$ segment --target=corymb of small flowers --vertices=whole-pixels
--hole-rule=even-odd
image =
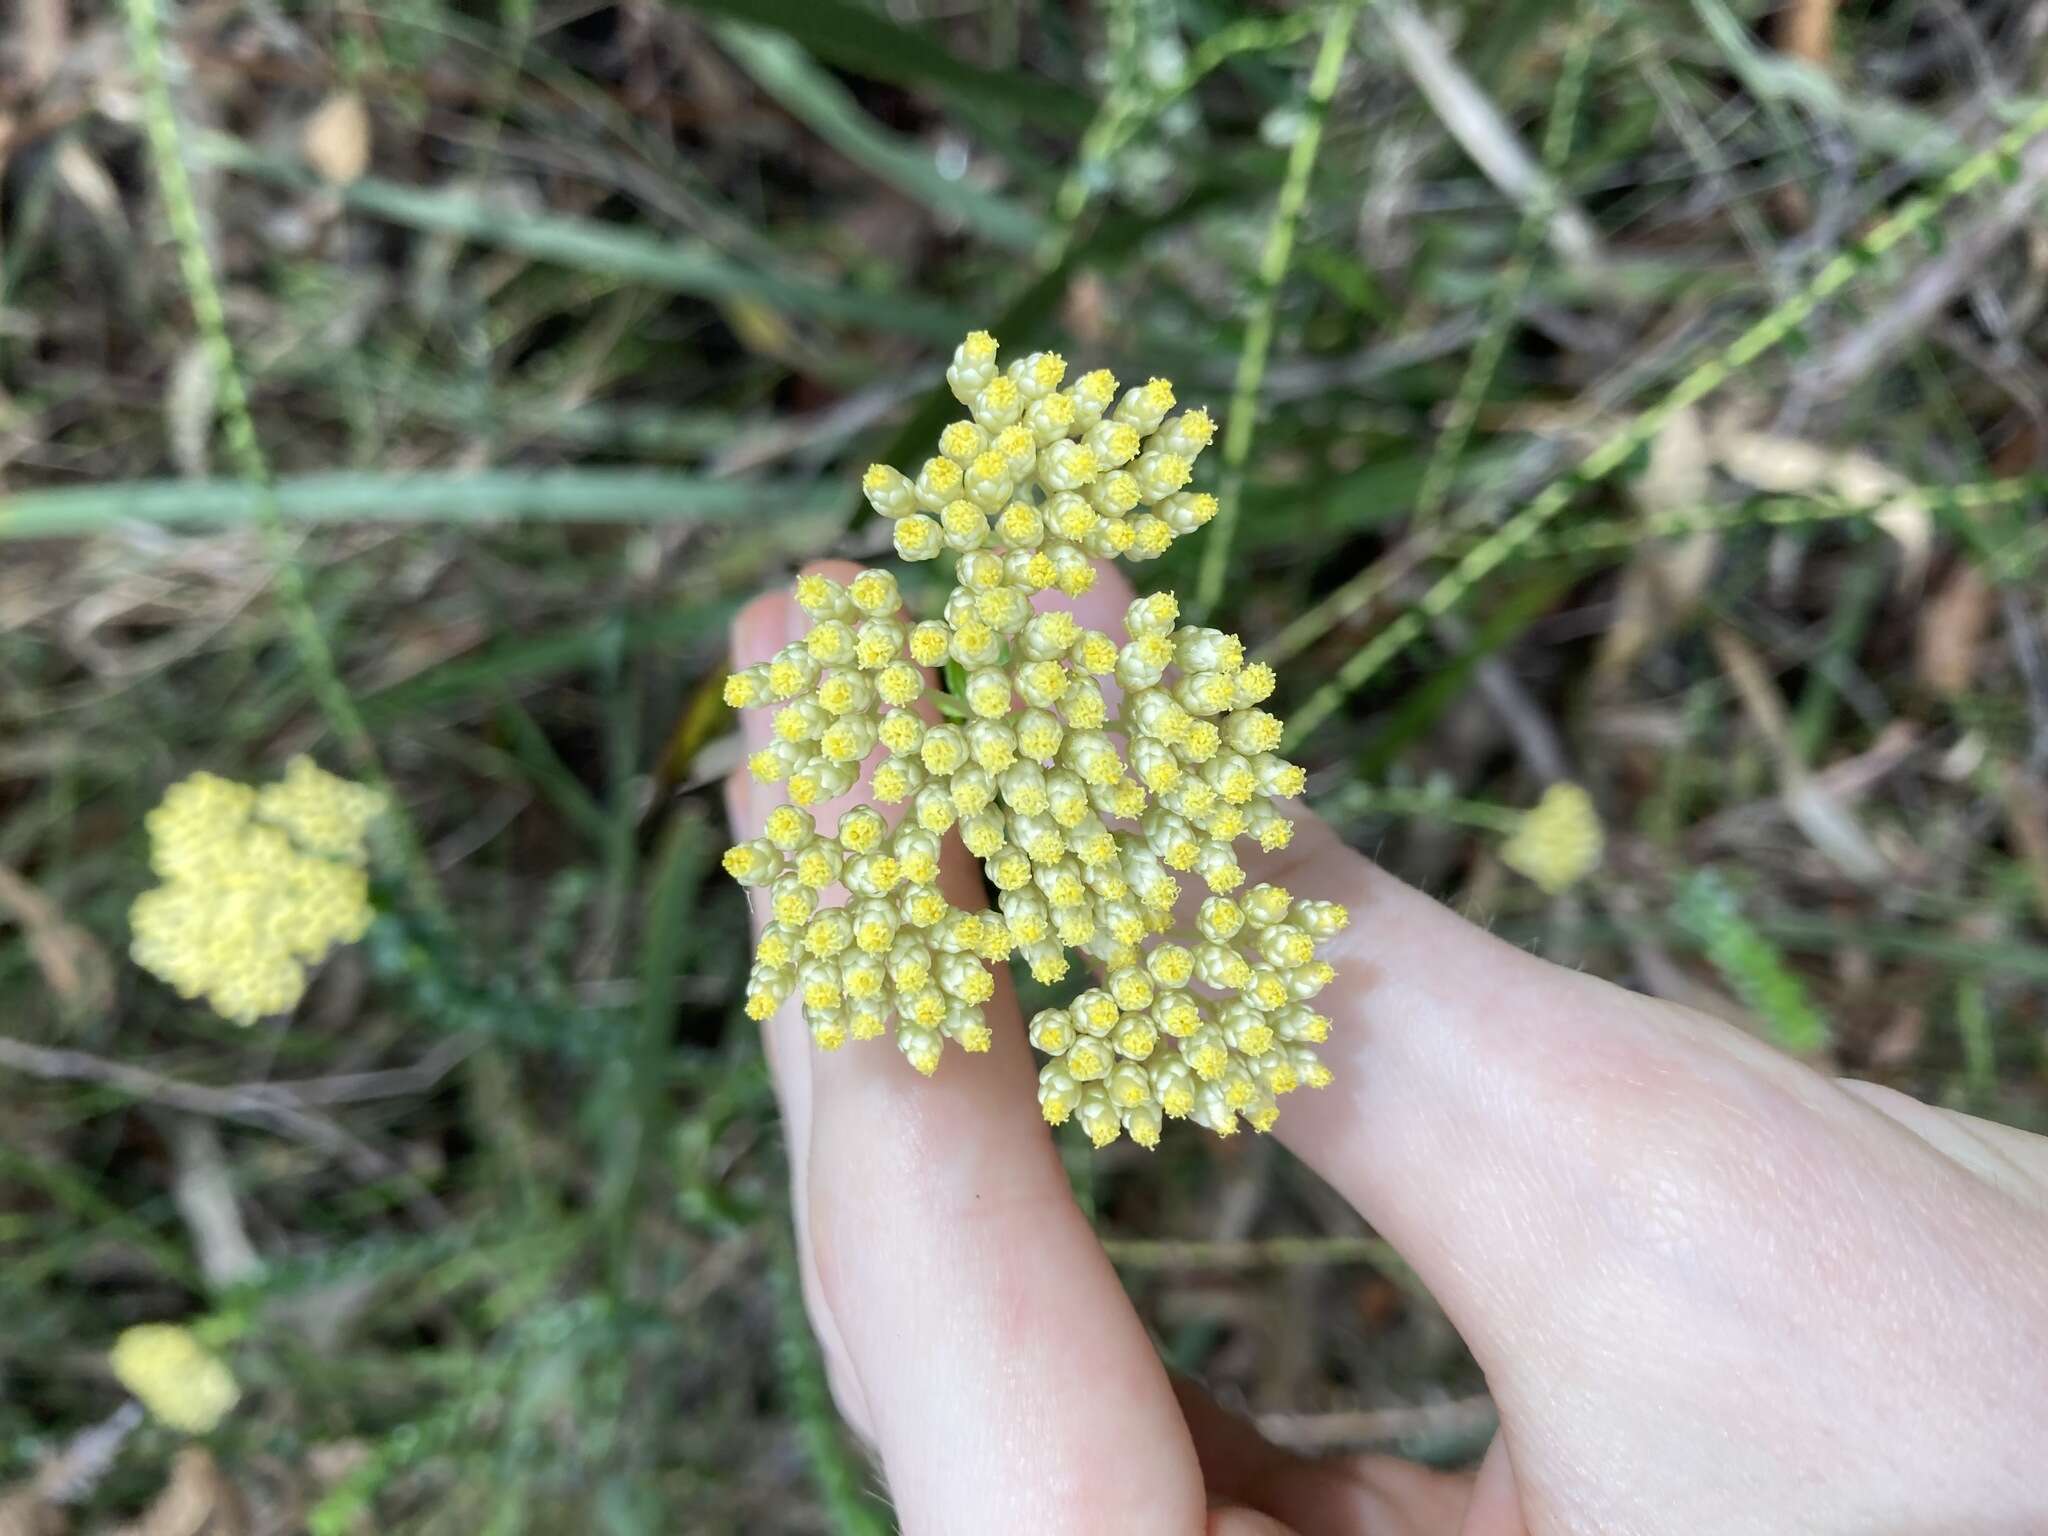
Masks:
[[[1334,974],[1316,948],[1348,923],[1343,907],[1247,880],[1232,848],[1243,838],[1280,850],[1293,828],[1274,802],[1300,794],[1303,771],[1276,755],[1283,723],[1262,708],[1276,681],[1233,634],[1180,623],[1177,598],[1161,591],[1130,603],[1117,636],[1083,627],[1071,610],[1033,597],[1088,592],[1100,558],[1152,559],[1215,515],[1215,498],[1187,487],[1216,427],[1204,409],[1181,410],[1163,378],[1122,391],[1106,370],[1067,383],[1064,359],[1041,351],[999,368],[996,339],[975,331],[956,350],[946,379],[969,415],[940,433],[939,452],[911,473],[877,463],[862,484],[908,562],[955,556],[955,584],[938,619],[908,620],[891,573],[868,569],[844,585],[814,573],[800,578],[795,597],[813,622],[806,638],[727,680],[728,705],[773,708],[773,743],[749,759],[752,775],[787,792],[759,837],[727,852],[727,872],[766,896],[768,916],[747,983],[747,1012],[764,1020],[793,997],[823,1050],[889,1033],[919,1073],[935,1072],[948,1039],[970,1053],[989,1049],[990,965],[1018,956],[1041,984],[1064,980],[1072,950],[1094,962],[1097,984],[1030,1020],[1030,1040],[1045,1056],[1037,1097],[1049,1123],[1075,1118],[1098,1147],[1124,1134],[1151,1148],[1166,1118],[1189,1118],[1220,1135],[1273,1126],[1282,1094],[1330,1081],[1314,1050],[1330,1027],[1312,1003]],[[993,908],[957,908],[939,886],[941,839],[955,830],[997,893]],[[809,808],[850,791],[878,746],[870,797],[897,817],[858,803],[823,830]]]
[[[174,784],[146,818],[153,869],[162,882],[139,895],[130,913],[133,959],[188,999],[204,998],[222,1018],[242,1025],[295,1007],[306,989],[308,971],[333,948],[361,940],[373,916],[368,887],[366,833],[384,806],[380,793],[325,772],[303,755],[288,763],[285,779],[259,789],[201,772]]]

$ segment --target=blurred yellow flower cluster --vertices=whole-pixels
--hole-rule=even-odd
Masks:
[[[294,1008],[306,988],[306,970],[333,947],[361,939],[371,919],[366,870],[365,832],[383,807],[377,792],[322,771],[308,756],[291,760],[284,779],[260,790],[202,772],[173,785],[146,819],[153,869],[164,882],[139,895],[130,912],[133,959],[189,999],[203,997],[224,1019],[243,1024]]]
[[[773,708],[773,741],[748,763],[757,780],[787,787],[761,838],[729,850],[728,873],[767,894],[769,916],[748,982],[748,1012],[764,1019],[793,996],[822,1048],[888,1031],[918,1071],[935,1071],[948,1038],[970,1052],[988,1049],[989,965],[1016,953],[1041,983],[1062,981],[1077,950],[1099,965],[1104,984],[1033,1020],[1030,1038],[1047,1056],[1038,1098],[1049,1122],[1076,1117],[1098,1146],[1125,1134],[1150,1147],[1165,1118],[1191,1118],[1220,1134],[1273,1124],[1278,1094],[1329,1080],[1313,1051],[1329,1024],[1308,1005],[1333,974],[1314,950],[1348,921],[1342,908],[1246,881],[1232,844],[1247,836],[1269,851],[1287,846],[1293,828],[1274,802],[1301,792],[1303,771],[1276,755],[1283,725],[1261,707],[1276,681],[1233,634],[1182,623],[1171,592],[1134,600],[1114,637],[1035,597],[1089,591],[1099,558],[1149,559],[1214,516],[1214,498],[1186,488],[1215,427],[1202,409],[1176,413],[1173,386],[1159,378],[1123,391],[1105,370],[1065,384],[1064,359],[1040,352],[999,367],[995,339],[977,331],[957,348],[946,378],[969,416],[948,426],[916,475],[872,465],[862,487],[908,561],[955,554],[955,584],[938,619],[906,620],[895,578],[873,569],[844,584],[809,573],[795,591],[813,626],[804,639],[727,680],[728,705]],[[994,908],[958,908],[939,887],[941,839],[956,833],[997,892]],[[907,808],[896,826],[866,804],[821,832],[808,809],[850,790],[878,747],[871,799]],[[1182,875],[1194,874],[1208,895],[1184,912]],[[928,672],[952,667],[958,692],[935,693]]]
[[[1561,782],[1549,786],[1501,847],[1502,861],[1552,895],[1563,892],[1597,868],[1604,853],[1604,831],[1588,791],[1575,783]]]
[[[109,1358],[115,1377],[158,1422],[183,1433],[201,1435],[210,1433],[239,1401],[240,1389],[227,1365],[200,1343],[187,1328],[166,1323],[127,1328],[118,1338]]]

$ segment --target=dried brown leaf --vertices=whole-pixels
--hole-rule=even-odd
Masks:
[[[249,1536],[250,1525],[246,1507],[238,1490],[226,1478],[211,1452],[201,1447],[189,1447],[177,1456],[169,1482],[137,1523],[123,1528],[117,1536]]]
[[[325,181],[334,186],[348,186],[364,176],[370,161],[371,127],[367,110],[360,96],[351,90],[331,94],[305,123],[301,136],[301,151],[309,166]]]
[[[1942,698],[1952,699],[1968,692],[1974,683],[1981,654],[1981,644],[1996,594],[1976,566],[1966,561],[1958,565],[1922,610],[1915,638],[1915,671],[1918,681]]]
[[[33,885],[6,865],[0,865],[0,916],[11,916],[24,932],[30,954],[63,1011],[75,1017],[102,1008],[111,994],[112,970],[108,957],[87,931],[67,921],[58,908]]]

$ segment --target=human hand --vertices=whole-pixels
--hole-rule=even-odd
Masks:
[[[1928,1107],[1874,1085],[1832,1081],[1711,1019],[1549,964],[1491,937],[1371,865],[1303,811],[1290,849],[1246,859],[1247,875],[1350,906],[1354,923],[1324,951],[1340,978],[1318,1004],[1333,1017],[1330,1089],[1290,1095],[1274,1132],[1395,1244],[1444,1308],[1485,1371],[1503,1426],[1475,1478],[1438,1474],[1381,1456],[1309,1464],[1286,1454],[1167,1375],[1070,1190],[1035,1103],[1035,1068],[1006,978],[987,1010],[996,1041],[987,1055],[948,1053],[935,1081],[921,1081],[890,1048],[817,1053],[793,1004],[763,1026],[789,1145],[805,1295],[842,1412],[877,1449],[905,1532],[1377,1536],[1575,1532],[2016,1532],[2048,1529],[2048,1139]],[[760,662],[808,627],[791,598],[758,598],[734,624],[734,663]],[[1114,630],[1130,590],[1110,568],[1075,606],[1083,623]],[[779,793],[737,774],[727,787],[734,828],[754,837]],[[984,906],[974,861],[949,837],[942,883],[956,906]]]

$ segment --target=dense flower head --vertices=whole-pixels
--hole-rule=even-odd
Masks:
[[[333,947],[361,939],[372,916],[365,865],[367,829],[383,807],[380,794],[327,773],[305,756],[293,758],[282,781],[258,789],[201,772],[173,785],[146,819],[152,867],[164,882],[139,895],[130,912],[133,958],[188,999],[202,997],[225,1019],[244,1024],[294,1007],[304,992],[308,965],[317,964]]]
[[[198,1341],[187,1328],[169,1323],[132,1326],[118,1337],[108,1361],[117,1379],[157,1421],[179,1432],[197,1435],[209,1434],[236,1404],[241,1392],[228,1366]]]
[[[1151,559],[1215,514],[1214,498],[1186,488],[1215,427],[1204,410],[1181,410],[1163,378],[1123,390],[1106,370],[1067,383],[1064,359],[1042,351],[1000,367],[995,339],[976,331],[956,350],[946,379],[969,415],[941,432],[938,454],[912,472],[871,465],[862,486],[907,561],[955,556],[955,584],[936,619],[905,619],[895,578],[872,569],[843,584],[815,572],[799,578],[795,597],[813,623],[805,638],[727,679],[727,704],[771,711],[773,740],[749,759],[750,772],[788,794],[759,837],[728,851],[727,872],[766,895],[769,917],[747,985],[747,1011],[763,1019],[795,995],[815,1040],[826,1049],[889,1032],[918,1071],[935,1071],[948,1038],[970,1052],[988,1048],[989,965],[1015,955],[1042,984],[1065,980],[1075,951],[1094,963],[1099,984],[1031,1020],[1030,1040],[1046,1056],[1038,1097],[1048,1122],[1076,1119],[1098,1146],[1125,1134],[1151,1147],[1165,1118],[1190,1118],[1220,1134],[1272,1126],[1281,1094],[1329,1079],[1314,1050],[1330,1026],[1311,1004],[1333,974],[1315,948],[1347,923],[1343,908],[1247,881],[1233,845],[1285,848],[1293,828],[1275,802],[1300,794],[1303,771],[1277,755],[1283,724],[1263,708],[1276,679],[1233,635],[1184,622],[1168,591],[1133,600],[1116,635],[1085,627],[1068,608],[1034,604],[1037,593],[1084,594],[1102,558]],[[954,834],[979,862],[995,897],[985,908],[957,908],[938,887],[940,840]],[[810,809],[850,790],[874,756],[868,804],[819,829]],[[940,693],[934,670],[949,669],[956,686]]]
[[[1588,791],[1575,783],[1561,782],[1549,786],[1500,848],[1503,862],[1553,896],[1563,892],[1597,868],[1604,853],[1604,831]]]

